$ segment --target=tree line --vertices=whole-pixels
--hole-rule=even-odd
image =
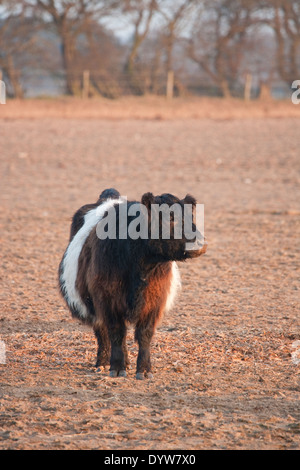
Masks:
[[[169,71],[174,72],[174,88],[177,94],[184,94],[187,89],[200,93],[203,86],[204,91],[225,96],[237,96],[244,85],[246,77],[252,77],[258,87],[267,94],[273,81],[278,79],[290,86],[293,81],[300,78],[300,0],[101,0],[0,0],[0,72],[10,94],[15,97],[23,97],[27,78],[42,71],[54,79],[59,76],[64,79],[65,93],[75,95],[81,93],[84,80],[88,76],[89,85],[87,93],[91,95],[99,94],[111,98],[127,93],[138,95],[149,93],[158,94],[164,91]]]

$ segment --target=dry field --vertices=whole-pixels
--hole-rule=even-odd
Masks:
[[[300,343],[299,314],[300,234],[299,147],[300,107],[289,103],[249,103],[206,100],[168,102],[149,99],[144,100],[92,101],[69,100],[13,102],[0,106],[0,170],[1,174],[0,249],[0,340],[6,344],[6,364],[0,364],[0,449],[189,449],[300,449]],[[98,373],[93,368],[97,346],[92,331],[72,319],[59,295],[57,284],[57,268],[68,240],[70,217],[81,204],[95,201],[102,190],[112,185],[131,200],[148,191],[158,194],[170,192],[182,197],[189,192],[205,205],[205,233],[208,243],[207,253],[202,257],[180,265],[183,288],[173,310],[165,317],[155,335],[152,350],[154,379],[135,381],[136,346],[130,329],[128,340],[131,368],[126,378],[112,379],[106,372]]]

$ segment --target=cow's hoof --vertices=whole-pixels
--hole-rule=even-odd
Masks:
[[[114,378],[117,377],[126,377],[127,375],[126,370],[118,370],[120,371],[115,370],[111,370],[109,374],[109,376]]]
[[[144,380],[145,378],[144,373],[139,372],[137,373],[136,374],[136,379],[139,380]]]
[[[118,371],[116,370],[112,370],[109,372],[109,376],[112,377],[117,377],[118,373]]]
[[[153,374],[150,372],[146,373],[148,372],[142,373],[144,372],[137,372],[136,375],[136,379],[138,380],[142,380],[147,379],[145,378],[151,379],[153,378]]]

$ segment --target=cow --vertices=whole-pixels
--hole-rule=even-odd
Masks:
[[[150,344],[156,328],[164,313],[170,310],[181,284],[179,271],[177,262],[189,260],[205,253],[207,245],[202,235],[199,238],[193,217],[196,205],[196,199],[188,193],[183,200],[169,193],[156,196],[149,192],[143,195],[140,202],[126,200],[115,188],[103,190],[96,203],[83,205],[74,215],[72,219],[69,242],[59,266],[59,284],[61,293],[74,317],[93,328],[98,344],[96,366],[99,370],[103,366],[110,365],[110,377],[126,377],[126,371],[129,365],[126,343],[127,326],[133,325],[135,329],[135,339],[139,347],[136,368],[136,379],[153,378],[150,355]],[[175,207],[184,214],[184,207],[191,207],[192,221],[193,249],[186,249],[190,241],[184,233],[184,217],[179,217]],[[159,209],[163,207],[169,209],[167,214]]]

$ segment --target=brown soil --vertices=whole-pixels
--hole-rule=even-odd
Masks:
[[[0,242],[0,338],[6,344],[6,364],[0,364],[0,449],[300,449],[299,377],[300,357],[299,303],[299,218],[300,214],[299,173],[299,140],[300,106],[284,104],[289,111],[275,118],[277,104],[269,104],[269,115],[263,115],[259,104],[250,111],[239,102],[236,109],[220,102],[212,102],[211,114],[206,100],[206,115],[199,115],[175,101],[171,104],[153,106],[149,115],[148,103],[123,110],[125,102],[113,102],[111,116],[97,111],[93,102],[89,111],[80,115],[79,100],[74,105],[74,115],[60,112],[52,100],[48,111],[47,102],[9,103],[0,107],[0,159],[1,183]],[[145,192],[170,192],[182,197],[189,192],[205,205],[205,233],[208,243],[207,253],[202,257],[180,265],[183,289],[173,310],[163,320],[155,335],[152,350],[153,380],[135,381],[135,367],[137,348],[130,329],[128,340],[131,368],[126,378],[112,379],[106,372],[98,373],[93,368],[97,345],[92,331],[71,319],[57,289],[57,268],[68,240],[70,217],[80,205],[95,201],[102,189],[113,186],[129,198],[138,198]]]
[[[214,119],[218,120],[229,119],[242,119],[271,117],[275,118],[298,117],[300,113],[299,106],[293,104],[291,100],[269,100],[245,101],[238,99],[207,98],[203,97],[177,98],[170,101],[163,97],[147,96],[149,97],[123,97],[117,100],[110,100],[102,98],[97,98],[84,100],[78,98],[62,97],[58,99],[50,99],[8,100],[7,105],[0,108],[0,116],[10,119],[23,118],[34,118],[47,117],[51,118],[96,119],[107,119],[112,120],[129,119],[156,120]]]

